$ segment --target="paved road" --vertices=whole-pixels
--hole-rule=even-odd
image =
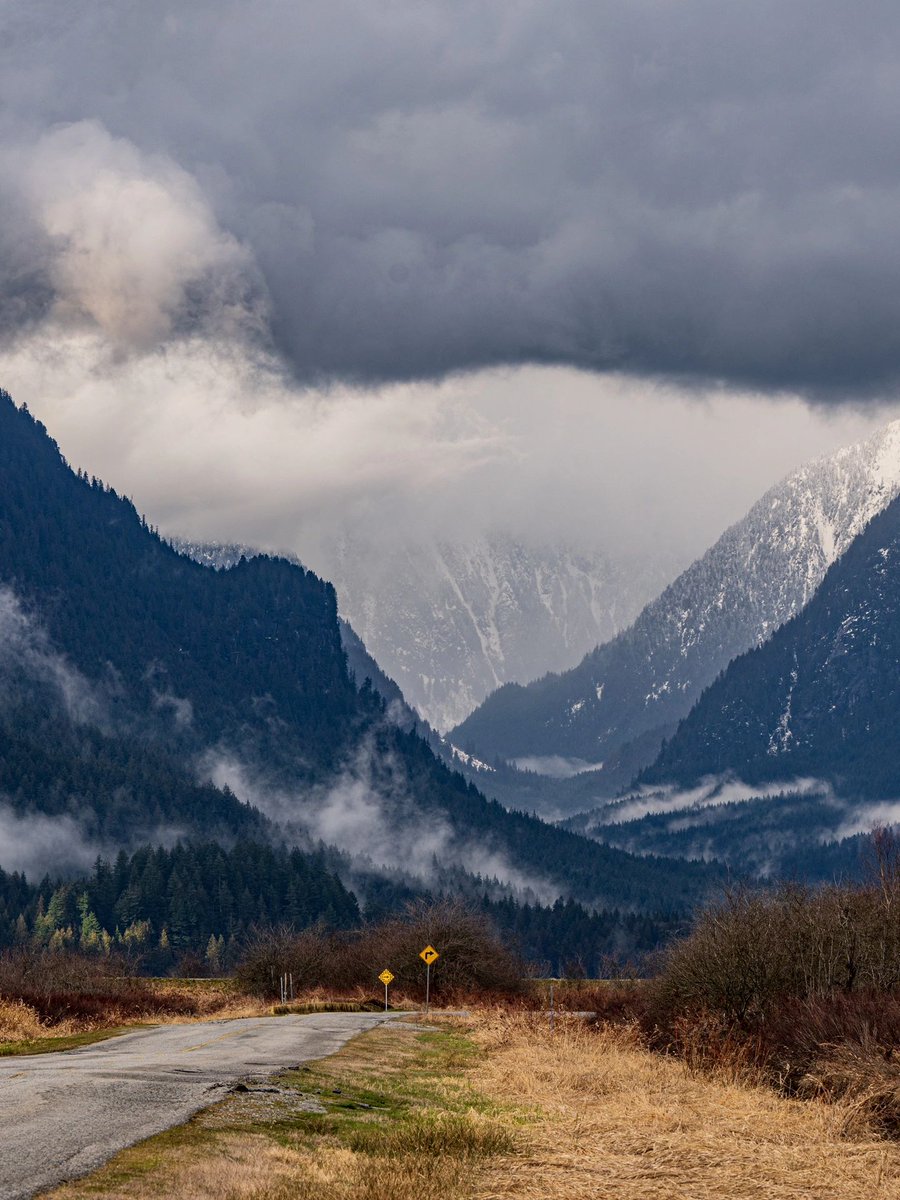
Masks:
[[[339,1013],[236,1020],[146,1029],[75,1051],[0,1060],[0,1200],[18,1200],[95,1169],[122,1148],[182,1122],[198,1110],[220,1099],[228,1086],[246,1076],[261,1076],[336,1052],[350,1037],[385,1021],[382,1014]]]

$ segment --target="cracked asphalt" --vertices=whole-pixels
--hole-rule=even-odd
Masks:
[[[297,1016],[256,1018],[149,1028],[70,1052],[0,1059],[0,1200],[20,1200],[96,1169],[121,1149],[187,1120],[193,1113],[221,1099],[229,1087],[243,1079],[265,1075],[333,1054],[350,1038],[391,1018],[377,1013],[328,1013]]]

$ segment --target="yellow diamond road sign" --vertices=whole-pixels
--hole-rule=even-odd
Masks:
[[[386,968],[378,977],[381,982],[386,986],[390,984],[395,978],[391,971]]]
[[[431,965],[433,963],[439,958],[439,953],[429,944],[420,952],[420,956],[427,965]]]

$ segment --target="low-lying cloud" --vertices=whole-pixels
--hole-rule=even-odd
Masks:
[[[20,673],[29,681],[49,688],[54,699],[62,704],[68,719],[78,724],[102,725],[105,718],[105,706],[95,687],[62,655],[54,650],[39,623],[28,614],[14,592],[8,587],[0,585],[0,681],[11,673]],[[9,686],[7,681],[0,703],[9,698]]]
[[[601,769],[603,762],[590,763],[582,759],[556,755],[551,756],[528,756],[515,759],[514,764],[519,770],[536,773],[556,779],[568,779],[580,774]]]
[[[833,788],[826,781],[805,777],[759,785],[749,785],[732,776],[703,778],[694,788],[684,789],[668,784],[660,788],[643,787],[622,798],[599,807],[591,812],[591,829],[615,825],[640,820],[649,815],[687,813],[719,805],[731,805],[758,799],[768,799],[781,795],[834,797]]]
[[[834,840],[839,840],[870,832],[876,828],[900,825],[900,800],[887,800],[878,802],[849,807],[842,821],[834,832]]]
[[[46,875],[68,877],[90,871],[99,855],[111,861],[121,849],[132,851],[149,844],[170,848],[185,839],[186,831],[173,825],[135,827],[126,844],[109,842],[92,835],[84,823],[71,813],[47,814],[18,811],[0,797],[0,869],[9,872],[22,872],[33,882]],[[88,821],[95,815],[89,812]]]
[[[49,816],[32,814],[18,814],[7,805],[0,802],[0,868],[8,872],[20,871],[33,879],[40,878],[45,874],[69,874],[89,869],[97,857],[98,845],[85,837],[77,821],[70,815]]]
[[[368,869],[386,872],[433,886],[438,872],[454,867],[489,880],[496,880],[521,895],[543,903],[552,903],[563,890],[551,880],[530,876],[509,862],[503,853],[481,845],[472,837],[459,835],[440,812],[424,813],[409,793],[402,763],[379,751],[376,765],[374,748],[368,736],[364,738],[343,770],[328,785],[296,790],[271,785],[237,755],[220,751],[208,753],[200,769],[216,786],[229,788],[239,799],[258,808],[281,828],[285,835],[304,844],[322,842],[334,846]]]

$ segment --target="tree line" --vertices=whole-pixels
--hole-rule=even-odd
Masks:
[[[340,877],[346,862],[325,847],[310,852],[239,839],[230,849],[215,843],[179,844],[172,848],[145,847],[130,855],[121,851],[112,862],[98,857],[91,873],[81,878],[30,883],[22,873],[0,871],[0,949],[18,946],[101,955],[124,953],[144,973],[221,974],[231,971],[242,958],[248,939],[263,929],[349,931],[389,918],[411,903],[446,899],[452,891],[435,895],[381,875],[354,879],[352,887]],[[540,974],[596,975],[609,969],[612,963],[640,960],[663,944],[680,928],[680,919],[673,915],[590,910],[571,900],[558,900],[554,905],[522,904],[511,896],[491,895],[493,889],[472,879],[466,903],[496,930],[507,947]]]

